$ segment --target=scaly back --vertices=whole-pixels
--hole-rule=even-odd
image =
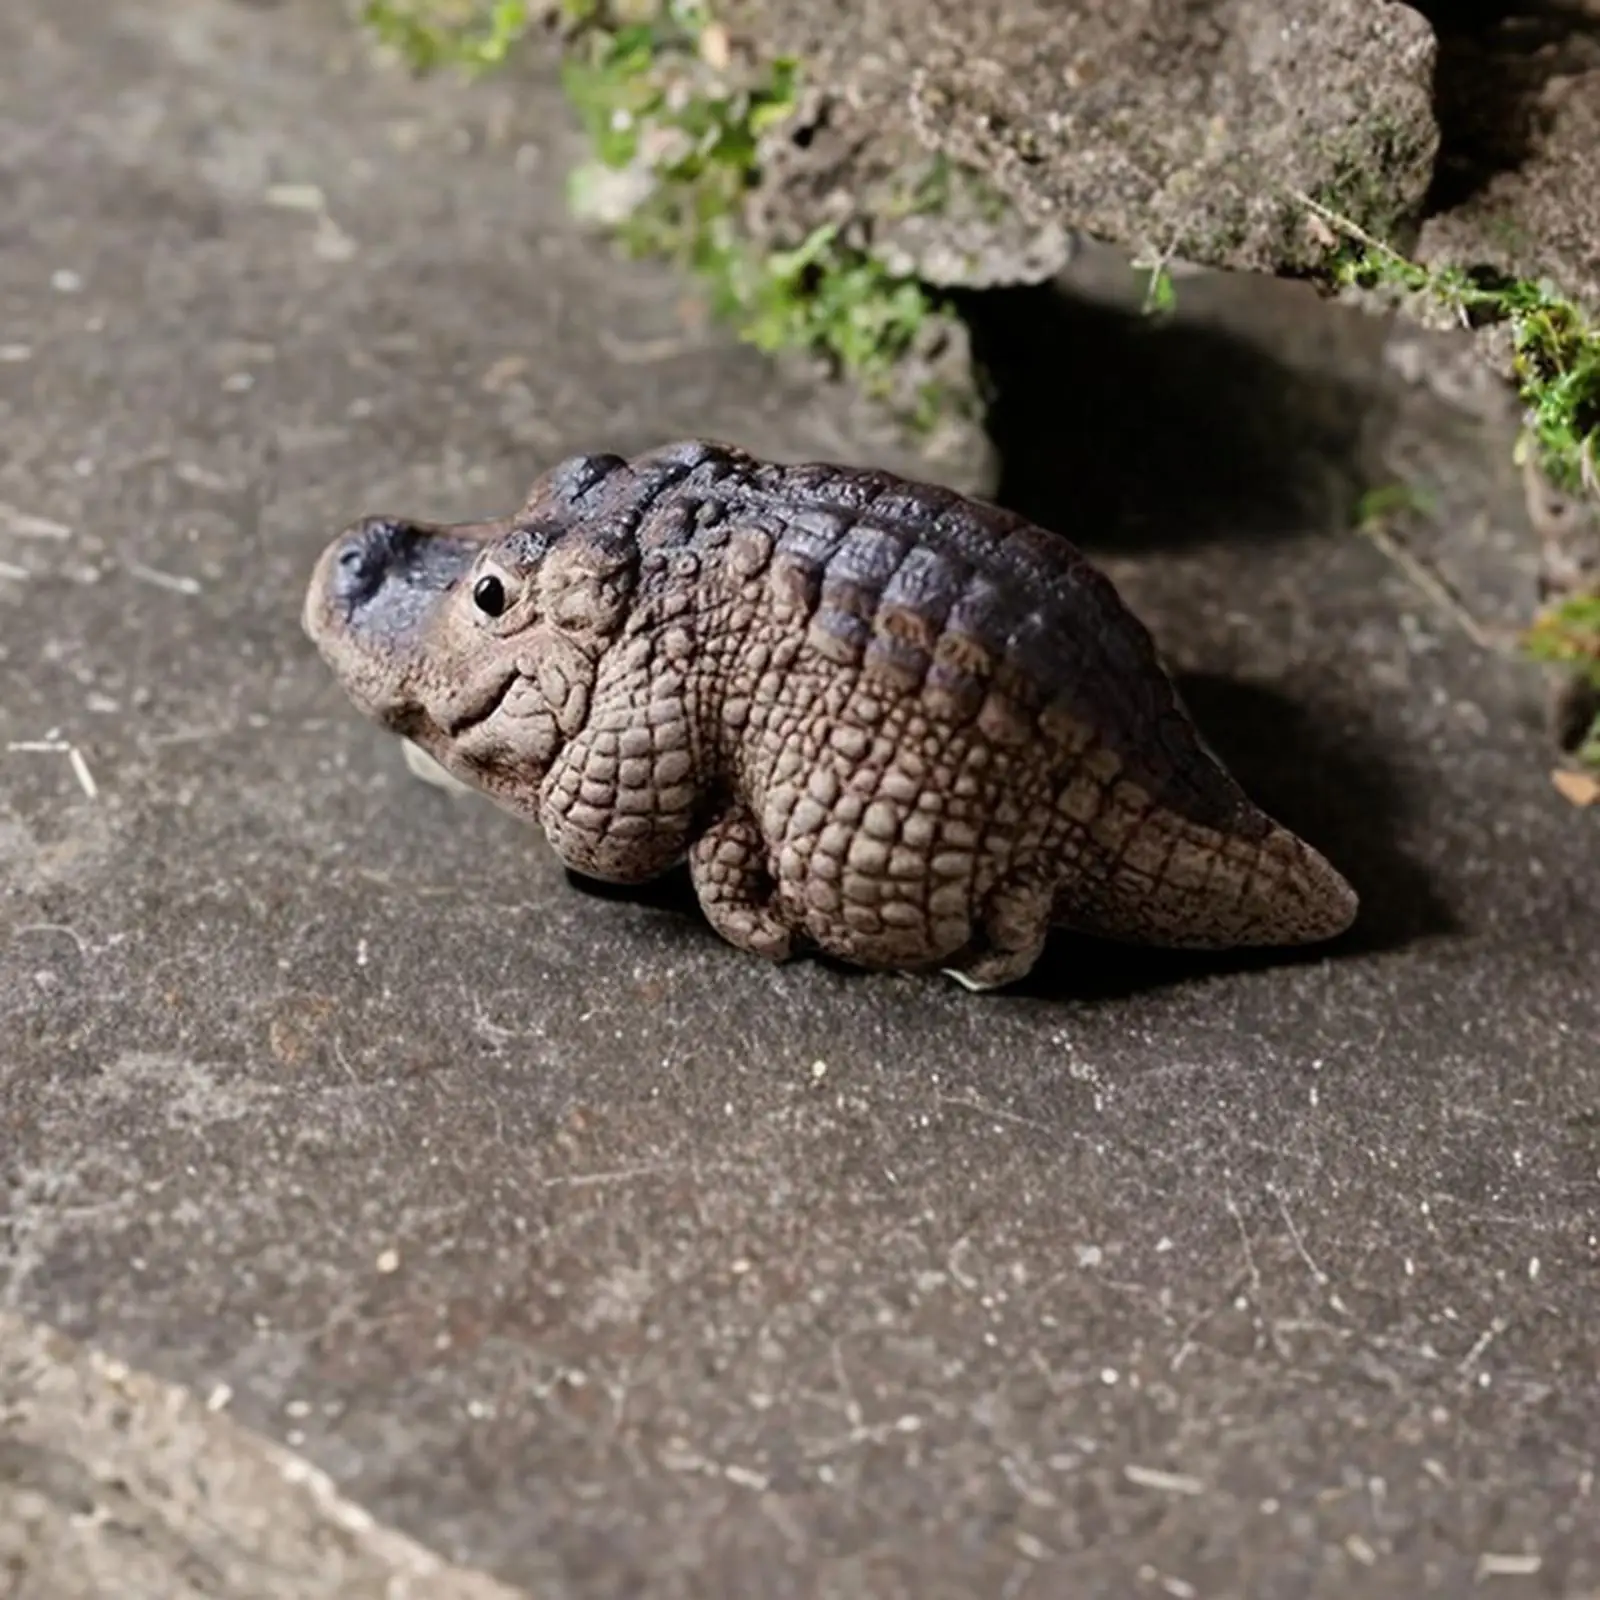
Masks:
[[[759,462],[734,447],[689,440],[626,461],[615,455],[578,456],[556,466],[535,485],[520,520],[575,520],[604,529],[605,540],[637,544],[643,596],[664,580],[673,552],[694,551],[709,565],[740,532],[765,538],[811,645],[830,661],[924,693],[946,719],[976,718],[999,700],[1027,738],[1054,722],[1091,732],[1158,803],[1203,826],[1238,836],[1261,838],[1272,826],[1205,746],[1160,663],[1152,638],[1103,574],[1070,542],[998,507],[884,471],[817,464],[786,466]]]

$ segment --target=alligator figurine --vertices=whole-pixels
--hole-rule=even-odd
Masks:
[[[441,526],[373,516],[340,533],[319,559],[304,605],[305,628],[355,706],[432,757],[454,778],[537,824],[570,870],[617,883],[640,883],[685,861],[706,919],[733,946],[777,961],[808,947],[862,967],[943,971],[975,990],[1012,984],[1030,972],[1053,925],[1131,943],[1212,948],[1321,942],[1346,930],[1358,909],[1354,890],[1320,853],[1258,809],[1204,743],[1161,665],[1151,638],[1102,573],[1065,539],[986,503],[874,469],[764,463],[731,446],[689,440],[627,460],[606,453],[571,458],[537,479],[521,511],[504,520]]]

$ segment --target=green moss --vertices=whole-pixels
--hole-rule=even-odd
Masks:
[[[1600,447],[1600,323],[1546,282],[1454,267],[1429,268],[1410,260],[1321,202],[1301,197],[1339,237],[1325,258],[1321,274],[1333,284],[1426,296],[1470,326],[1504,323],[1510,328],[1515,378],[1527,413],[1526,431],[1518,449],[1532,449],[1549,480],[1568,493],[1581,493],[1586,485],[1585,463]]]
[[[1545,607],[1522,637],[1522,649],[1530,658],[1570,668],[1600,694],[1600,593],[1569,597]],[[1581,764],[1600,769],[1600,714],[1596,716],[1572,755]]]
[[[1508,323],[1512,339],[1514,372],[1528,418],[1523,448],[1533,448],[1544,471],[1555,485],[1574,494],[1582,491],[1585,482],[1584,461],[1600,440],[1600,327],[1549,283],[1446,268],[1429,270],[1408,262],[1398,265],[1368,250],[1347,256],[1338,265],[1340,281],[1374,286],[1386,282],[1429,296],[1471,324]]]
[[[891,395],[895,370],[931,319],[949,314],[940,299],[916,278],[893,273],[874,258],[843,243],[832,226],[819,227],[793,249],[763,253],[742,231],[743,204],[759,178],[759,142],[763,133],[792,114],[800,79],[799,62],[780,57],[739,81],[705,61],[711,19],[704,5],[668,0],[650,20],[618,28],[596,12],[574,40],[563,72],[567,92],[591,139],[595,165],[575,174],[575,199],[599,186],[595,167],[641,179],[640,196],[616,226],[621,242],[635,254],[666,257],[694,273],[706,284],[713,310],[734,324],[741,336],[764,351],[801,350],[824,356],[835,369],[878,398]],[[917,208],[939,205],[948,176],[936,164],[910,199]],[[918,427],[930,426],[941,408],[922,395],[906,418]]]
[[[1468,326],[1507,325],[1511,338],[1514,374],[1526,415],[1517,447],[1519,460],[1532,452],[1546,478],[1566,493],[1600,495],[1593,473],[1600,448],[1600,324],[1549,283],[1454,267],[1430,268],[1410,260],[1336,210],[1309,196],[1298,197],[1333,233],[1322,275],[1334,285],[1426,297]],[[1521,652],[1529,658],[1568,667],[1600,690],[1600,593],[1567,597],[1542,609],[1520,637]],[[1400,484],[1379,489],[1364,499],[1360,514],[1362,526],[1415,503],[1413,491]],[[1578,750],[1579,760],[1600,766],[1600,721],[1598,717]]]
[[[1177,296],[1176,285],[1167,266],[1163,263],[1158,262],[1147,267],[1135,262],[1135,271],[1147,274],[1142,310],[1145,314],[1154,316],[1171,314],[1176,311]]]
[[[1571,666],[1600,690],[1600,594],[1571,597],[1552,604],[1542,611],[1524,637],[1524,648],[1535,659]]]
[[[761,134],[794,112],[800,63],[784,57],[742,73],[730,69],[726,40],[703,0],[461,0],[370,0],[363,12],[369,26],[418,70],[450,65],[478,71],[498,63],[531,26],[535,12],[561,15],[567,26],[562,82],[591,146],[591,158],[570,175],[569,194],[577,211],[606,218],[630,253],[668,258],[701,279],[714,312],[732,323],[741,337],[767,352],[799,350],[823,356],[837,372],[880,400],[895,396],[897,367],[932,321],[951,316],[945,301],[914,277],[897,274],[823,226],[790,250],[763,252],[742,229],[743,207],[758,178]],[[943,210],[957,175],[937,159],[905,195],[906,213]],[[940,417],[947,397],[926,384],[898,407],[912,427],[925,431]]]
[[[1399,197],[1409,188],[1400,176],[1431,162],[1431,154],[1418,146],[1418,131],[1381,112],[1327,150],[1330,174],[1315,196],[1323,211],[1343,218],[1383,240],[1392,239],[1408,220],[1408,210]]]
[[[398,53],[417,72],[452,67],[479,73],[499,65],[531,26],[532,18],[529,0],[366,0],[361,12],[362,21],[384,45]]]

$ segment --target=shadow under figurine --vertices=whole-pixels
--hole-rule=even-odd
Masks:
[[[862,967],[943,971],[974,990],[1011,984],[1030,972],[1053,925],[1130,943],[1197,948],[1306,944],[1340,935],[1356,916],[1356,893],[1318,852],[1258,809],[1206,747],[1159,662],[1151,637],[1103,575],[1065,539],[988,504],[876,470],[762,463],[735,448],[690,440],[628,460],[612,455],[575,456],[538,479],[521,511],[506,520],[446,526],[370,517],[341,534],[320,557],[304,604],[304,626],[354,704],[469,786],[537,824],[570,870],[616,883],[642,883],[684,862],[710,925],[734,946],[778,961],[808,946]]]

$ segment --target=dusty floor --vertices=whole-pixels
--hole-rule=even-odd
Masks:
[[[673,900],[584,894],[514,821],[423,787],[345,703],[298,630],[308,565],[332,529],[359,511],[498,512],[558,454],[712,433],[785,457],[869,455],[856,413],[684,320],[680,281],[614,260],[563,219],[567,122],[548,84],[418,85],[362,67],[332,6],[194,0],[15,0],[0,21],[0,886],[0,1525],[0,1590],[52,1597],[126,1537],[206,1594],[313,1593],[284,1553],[204,1587],[250,1539],[245,1467],[173,1485],[153,1470],[134,1508],[114,1452],[183,1416],[226,1458],[285,1445],[391,1530],[538,1595],[1237,1596],[1594,1595],[1600,1588],[1600,939],[1600,849],[1592,823],[1556,796],[1526,681],[1475,649],[1362,538],[1295,525],[1364,471],[1372,431],[1413,441],[1464,508],[1514,501],[1500,449],[1424,408],[1397,421],[1348,377],[1375,360],[1370,343],[1301,341],[1296,378],[1225,332],[1141,334],[1108,365],[1071,369],[1072,351],[1132,334],[1080,312],[1057,381],[1010,430],[1035,451],[1010,484],[1037,504],[1050,450],[1057,525],[1099,548],[1180,669],[1204,724],[1253,790],[1348,869],[1368,907],[1350,944],[1294,963],[1185,962],[1063,944],[1027,992],[978,1000],[938,983],[760,966],[723,947]],[[67,1437],[40,1371],[84,1360],[41,1323],[102,1350],[98,1425]],[[192,1391],[194,1403],[119,1386],[117,1362]]]

